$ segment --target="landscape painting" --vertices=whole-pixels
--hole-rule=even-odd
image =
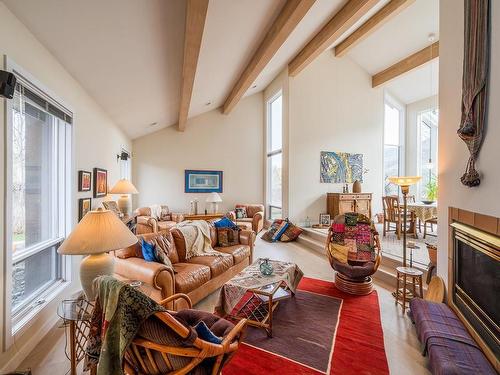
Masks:
[[[320,183],[352,183],[357,180],[363,183],[363,154],[353,154],[341,152],[332,152],[322,151],[320,155]]]

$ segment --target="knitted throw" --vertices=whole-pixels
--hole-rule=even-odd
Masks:
[[[489,24],[489,0],[465,0],[464,31],[464,51],[462,93],[462,113],[460,126],[457,132],[459,136],[467,145],[470,155],[465,172],[461,178],[462,184],[471,187],[480,185],[480,177],[475,168],[475,163],[483,141],[483,137],[486,120],[488,88],[490,31]]]

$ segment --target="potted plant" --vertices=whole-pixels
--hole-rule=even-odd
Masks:
[[[428,204],[430,204],[436,201],[438,192],[438,187],[437,180],[435,176],[432,176],[425,186],[426,192],[426,200],[423,200],[423,203]]]

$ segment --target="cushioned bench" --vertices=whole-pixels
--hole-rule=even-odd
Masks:
[[[470,374],[493,375],[497,373],[465,328],[460,320],[446,304],[427,301],[416,297],[410,301],[411,317],[415,325],[418,337],[424,347],[424,355],[428,352],[430,369],[433,375],[449,375]]]

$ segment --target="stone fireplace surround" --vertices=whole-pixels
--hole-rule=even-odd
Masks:
[[[493,257],[498,260],[500,253],[499,240],[500,242],[500,218],[495,217],[464,210],[458,208],[450,207],[448,211],[449,230],[448,253],[448,304],[462,321],[471,335],[478,344],[498,372],[500,369],[500,365],[498,357],[492,348],[492,344],[495,340],[494,336],[498,334],[498,330],[485,340],[485,335],[482,327],[477,329],[473,326],[479,327],[477,321],[470,321],[462,311],[463,304],[459,308],[460,302],[455,272],[456,268],[455,255],[455,234],[459,233],[466,236],[472,236],[472,240],[480,237],[481,243],[488,247]],[[499,321],[493,324],[498,328]],[[480,275],[471,275],[471,277],[480,277]],[[498,346],[495,351],[498,353]]]

